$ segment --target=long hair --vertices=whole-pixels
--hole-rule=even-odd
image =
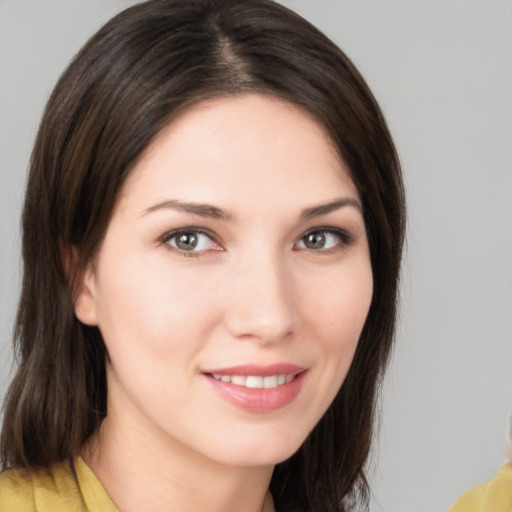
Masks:
[[[107,413],[106,350],[98,328],[82,325],[74,315],[73,299],[76,276],[98,251],[120,189],[147,145],[184,107],[205,99],[254,92],[280,98],[306,109],[328,131],[359,192],[369,241],[374,287],[372,303],[349,373],[335,400],[297,453],[276,467],[270,486],[278,510],[343,511],[357,498],[365,504],[369,492],[364,470],[371,442],[377,392],[390,352],[395,324],[399,270],[404,230],[404,194],[397,154],[382,114],[362,76],[339,48],[303,18],[270,0],[151,0],[126,9],[101,28],[80,51],[59,80],[46,106],[32,155],[22,221],[23,282],[15,328],[14,342],[19,366],[5,401],[1,448],[2,468],[50,466],[55,462],[76,456]],[[76,257],[70,256],[68,247],[76,248]]]

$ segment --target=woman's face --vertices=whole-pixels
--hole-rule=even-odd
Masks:
[[[100,327],[108,352],[109,415],[106,421],[139,431],[144,439],[170,447],[183,447],[211,460],[233,465],[271,465],[286,459],[296,451],[330,405],[349,369],[372,298],[372,275],[367,238],[358,193],[326,133],[307,113],[285,102],[258,94],[204,101],[187,110],[162,131],[137,164],[122,190],[97,256],[86,271],[76,305],[77,315],[84,323]]]

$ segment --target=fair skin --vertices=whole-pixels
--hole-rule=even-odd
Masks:
[[[83,323],[99,326],[107,347],[108,413],[100,431],[81,453],[121,512],[149,511],[273,511],[268,488],[274,465],[294,454],[329,406],[347,374],[371,301],[373,284],[368,245],[358,192],[324,130],[305,111],[279,100],[257,94],[203,101],[187,109],[162,131],[137,164],[124,185],[97,256],[84,273],[76,301],[76,314]]]

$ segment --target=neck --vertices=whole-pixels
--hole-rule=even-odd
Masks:
[[[115,421],[107,417],[98,433],[94,435],[82,451],[82,457],[98,478],[120,512],[133,512],[144,510],[155,512],[179,511],[184,512],[200,511],[217,512],[233,511],[256,512],[274,512],[273,502],[268,490],[273,467],[235,467],[222,464],[208,458],[160,432],[148,431],[143,428],[132,428],[133,423],[119,418]]]

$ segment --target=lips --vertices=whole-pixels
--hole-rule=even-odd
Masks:
[[[249,365],[218,369],[214,369],[203,372],[204,377],[218,395],[230,404],[247,411],[256,412],[271,412],[287,406],[296,398],[302,388],[302,384],[307,372],[307,368],[290,364],[276,364],[268,366],[261,366]]]

